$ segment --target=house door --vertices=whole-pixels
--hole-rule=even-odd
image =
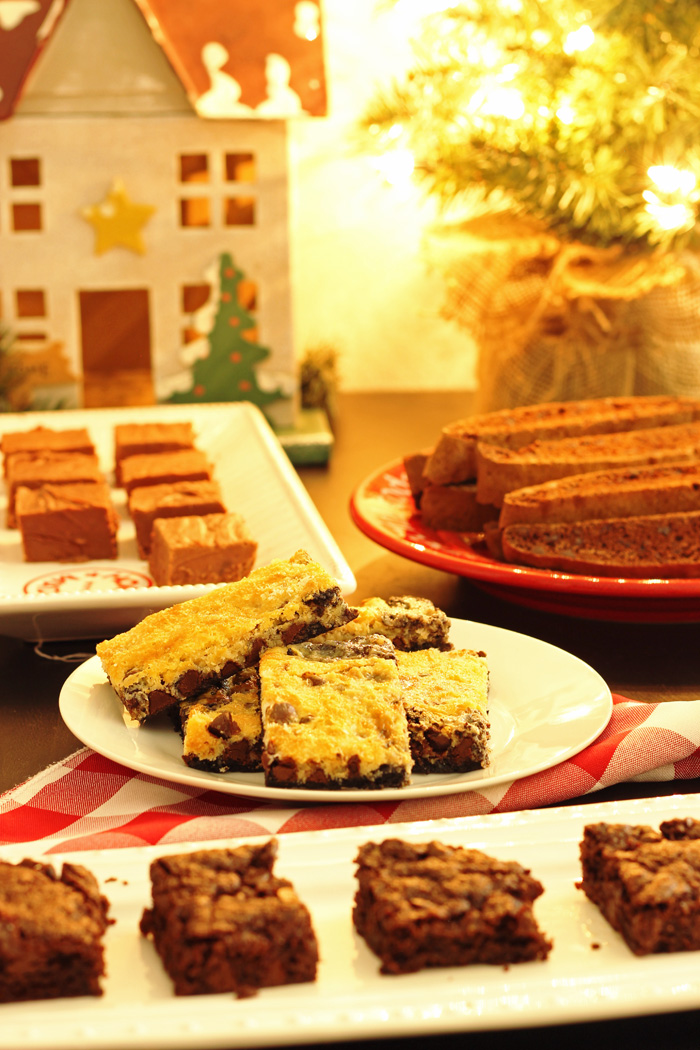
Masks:
[[[79,291],[83,377],[83,405],[87,408],[153,404],[155,399],[151,369],[151,352],[148,290],[144,289]]]

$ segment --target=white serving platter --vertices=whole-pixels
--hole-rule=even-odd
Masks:
[[[258,542],[257,565],[292,555],[298,549],[306,549],[338,582],[344,594],[352,593],[356,585],[352,572],[260,409],[249,402],[236,402],[201,405],[162,405],[147,407],[40,412],[0,415],[0,434],[42,426],[58,429],[88,428],[108,481],[113,485],[113,434],[116,423],[192,421],[197,447],[208,455],[228,509],[242,514]],[[207,592],[213,585],[157,587],[150,576],[147,563],[138,557],[133,524],[127,513],[124,489],[113,488],[114,503],[121,519],[118,534],[119,557],[114,561],[88,562],[70,564],[53,562],[28,563],[23,560],[19,531],[5,528],[6,495],[0,496],[0,633],[32,641],[107,637],[128,628],[150,613]]]
[[[497,627],[454,618],[451,622],[450,640],[455,647],[486,652],[489,669],[489,717],[491,725],[491,760],[488,767],[465,773],[413,775],[409,785],[399,788],[337,791],[266,787],[262,773],[212,773],[190,768],[182,760],[182,742],[167,714],[137,729],[125,726],[122,706],[106,678],[98,657],[92,658],[73,671],[61,689],[58,707],[70,731],[93,750],[128,767],[160,778],[247,797],[314,802],[364,802],[441,795],[489,787],[548,769],[579,752],[603,731],[612,713],[612,696],[606,683],[593,668],[568,652],[539,639]]]
[[[116,921],[106,934],[107,973],[103,997],[0,1005],[0,1045],[6,1050],[71,1050],[83,1044],[95,1050],[177,1050],[252,1047],[511,1029],[696,1009],[700,1007],[699,951],[635,957],[575,884],[580,875],[578,848],[584,824],[599,821],[652,824],[676,816],[700,816],[700,795],[677,796],[486,816],[280,835],[276,873],[290,879],[309,907],[320,946],[321,961],[316,983],[262,990],[256,997],[239,1000],[228,994],[176,998],[152,946],[137,932],[142,910],[151,902],[147,867],[153,858],[194,848],[235,845],[242,840],[64,854],[45,858],[58,865],[64,858],[89,867],[99,879]],[[354,861],[359,845],[389,837],[475,847],[499,859],[520,861],[542,882],[545,891],[534,906],[538,922],[555,944],[547,960],[513,965],[439,968],[401,976],[382,976],[377,960],[353,929]],[[0,848],[0,858],[13,861],[39,856],[46,843]]]

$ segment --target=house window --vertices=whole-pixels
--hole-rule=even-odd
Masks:
[[[16,232],[40,231],[43,227],[42,205],[39,200],[28,198],[26,190],[32,191],[42,186],[41,165],[39,158],[10,158],[10,183],[13,197],[10,208],[12,230]]]
[[[179,223],[182,228],[251,226],[256,224],[256,198],[251,190],[257,179],[257,164],[253,152],[227,152],[217,159],[202,153],[181,154],[178,159],[178,175],[180,187],[179,208]]]
[[[14,293],[15,335],[18,342],[26,343],[44,343],[48,337],[46,330],[40,330],[35,327],[37,322],[48,316],[46,292],[41,289],[16,289]],[[28,327],[29,323],[33,327]]]
[[[15,292],[16,304],[16,316],[19,318],[29,318],[46,317],[46,299],[44,291],[40,289],[20,289]]]

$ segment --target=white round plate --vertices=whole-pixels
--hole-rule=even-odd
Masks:
[[[248,797],[316,802],[354,802],[380,798],[385,800],[456,793],[518,779],[553,766],[579,752],[602,732],[612,712],[612,695],[602,678],[587,664],[566,651],[529,636],[475,622],[453,619],[450,638],[455,647],[485,651],[490,671],[489,710],[491,725],[491,762],[488,768],[457,774],[413,775],[411,783],[403,788],[337,791],[266,787],[262,773],[211,773],[192,769],[183,763],[180,738],[167,716],[160,716],[151,723],[137,728],[127,727],[122,716],[122,706],[108,683],[98,657],[91,658],[75,670],[66,681],[59,696],[60,713],[71,732],[94,751],[129,768],[175,782]]]

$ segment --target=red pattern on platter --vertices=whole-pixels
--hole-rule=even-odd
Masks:
[[[422,564],[468,578],[478,586],[497,597],[535,609],[580,617],[629,622],[700,622],[700,579],[633,579],[596,577],[530,568],[499,562],[491,556],[483,543],[472,543],[460,532],[426,529],[416,511],[402,460],[396,460],[378,469],[361,483],[351,497],[350,511],[355,524],[371,539],[395,553]]]
[[[154,586],[153,580],[147,575],[137,570],[110,568],[86,568],[88,567],[53,571],[31,579],[24,584],[23,593],[29,595],[50,595],[121,590]]]

